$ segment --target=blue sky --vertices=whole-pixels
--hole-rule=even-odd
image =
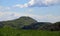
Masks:
[[[18,18],[22,16],[29,16],[35,19],[40,22],[53,22],[60,21],[60,0],[0,0],[0,21],[3,21],[10,20]]]

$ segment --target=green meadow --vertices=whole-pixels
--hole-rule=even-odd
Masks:
[[[48,31],[36,30],[28,30],[18,29],[14,29],[10,27],[6,26],[8,27],[4,26],[6,27],[0,29],[0,36],[60,36],[60,31]]]

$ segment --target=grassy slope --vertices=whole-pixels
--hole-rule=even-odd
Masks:
[[[0,36],[60,36],[60,31],[52,31],[54,32],[50,31],[46,31],[36,30],[20,30],[14,29],[10,27],[6,27],[5,25],[5,27],[0,29]]]
[[[9,24],[16,26],[16,27],[19,26],[29,25],[33,23],[38,22],[36,20],[30,17],[24,16],[21,17],[17,19],[7,21],[0,21],[0,24],[2,22],[2,24],[7,25],[11,25]]]

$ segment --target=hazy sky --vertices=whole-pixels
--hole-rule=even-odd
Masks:
[[[29,16],[35,19],[40,22],[40,21],[43,22],[41,21],[46,22],[53,22],[60,21],[60,0],[0,0],[0,21],[10,20],[15,19],[22,16]]]

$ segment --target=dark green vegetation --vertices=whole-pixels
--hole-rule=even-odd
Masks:
[[[35,20],[29,17],[22,16],[24,17],[21,17],[18,19],[7,21],[1,21],[0,24],[0,36],[60,36],[60,22],[53,23],[47,22],[38,22]]]
[[[60,22],[58,22],[48,25],[41,26],[43,27],[39,29],[45,30],[56,31],[60,31]]]
[[[37,30],[41,28],[45,25],[49,25],[53,23],[45,22],[38,22],[34,23],[30,24],[32,25],[24,26],[23,29],[32,29]]]
[[[19,29],[21,30],[10,28],[12,27],[5,26],[4,28],[0,29],[0,36],[60,36],[60,31],[48,31],[36,30],[25,30]]]

